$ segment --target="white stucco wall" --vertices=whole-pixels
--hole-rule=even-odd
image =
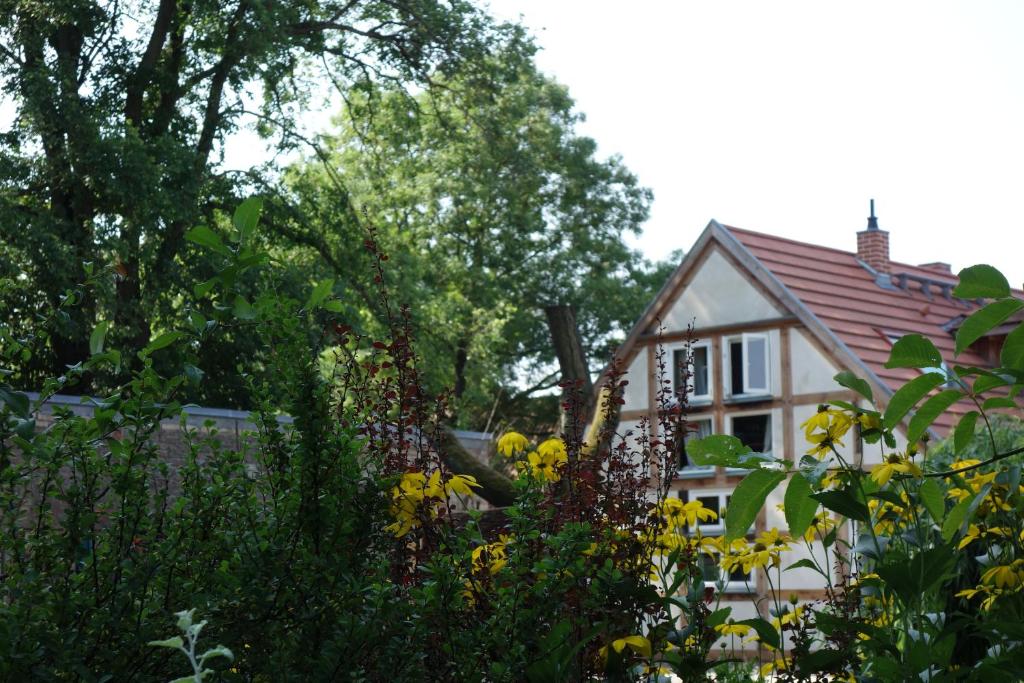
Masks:
[[[638,410],[646,410],[648,406],[648,390],[649,380],[648,357],[646,347],[641,347],[631,361],[623,378],[629,383],[624,387],[623,398],[625,402],[622,407],[623,411]]]
[[[844,390],[832,379],[840,370],[825,356],[804,332],[798,329],[792,329],[790,335],[793,381],[793,393],[798,394],[814,393]]]
[[[746,279],[715,247],[698,269],[679,297],[663,317],[662,322],[667,332],[682,331],[694,320],[697,327],[717,326],[765,319],[782,316],[783,312],[777,308]]]

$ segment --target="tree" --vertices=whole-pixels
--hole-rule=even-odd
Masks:
[[[254,122],[283,149],[299,144],[291,125],[305,101],[331,82],[342,92],[380,80],[397,89],[431,81],[480,61],[499,42],[512,52],[528,49],[519,27],[494,24],[483,12],[464,1],[442,3],[435,0],[299,0],[279,3],[266,0],[171,0],[123,2],[116,0],[0,0],[0,102],[14,108],[15,120],[0,134],[0,309],[13,335],[26,333],[35,311],[56,305],[67,290],[86,279],[86,262],[114,262],[118,278],[113,289],[83,303],[54,330],[46,352],[29,359],[18,381],[28,386],[87,357],[89,333],[98,319],[113,320],[112,335],[136,350],[175,316],[180,287],[205,270],[205,258],[184,240],[185,231],[199,223],[215,221],[218,207],[233,206],[238,195],[275,177],[273,166],[243,174],[226,174],[217,167],[224,137],[245,123]]]
[[[532,61],[504,53],[488,62],[493,78],[483,81],[474,73],[459,72],[439,86],[414,98],[388,87],[363,88],[349,98],[336,133],[325,145],[326,158],[307,162],[291,171],[287,181],[303,216],[319,216],[314,224],[290,227],[328,254],[341,253],[354,237],[348,212],[353,205],[378,231],[378,240],[396,263],[388,272],[418,318],[421,345],[436,386],[452,386],[460,425],[483,427],[500,388],[513,386],[524,396],[555,387],[559,377],[543,307],[573,307],[591,371],[603,362],[617,338],[649,300],[663,272],[644,261],[624,240],[646,220],[651,195],[617,157],[599,159],[594,141],[575,131],[582,118],[565,88],[537,71]],[[360,268],[329,255],[341,279],[359,278]]]

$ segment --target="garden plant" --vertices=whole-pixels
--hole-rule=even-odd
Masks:
[[[749,469],[733,496],[722,537],[703,537],[695,528],[715,512],[668,495],[677,441],[686,434],[686,401],[661,380],[659,421],[627,436],[615,430],[624,383],[614,361],[608,369],[593,417],[572,382],[567,383],[562,434],[503,434],[496,447],[513,476],[514,502],[497,512],[478,513],[468,504],[482,484],[445,459],[446,397],[427,394],[420,379],[411,314],[389,297],[386,261],[370,231],[365,241],[388,334],[369,337],[355,329],[324,279],[300,301],[274,288],[275,256],[259,239],[261,203],[254,199],[185,235],[219,263],[215,276],[194,286],[180,323],[155,333],[133,360],[130,379],[91,402],[88,416],[61,408],[44,424],[38,412],[45,399],[105,373],[112,378],[126,359],[105,344],[109,325],[100,322],[89,337],[89,356],[43,384],[38,399],[0,384],[0,676],[3,680],[162,681],[181,678],[184,652],[196,673],[181,680],[266,681],[639,681],[764,679],[779,680],[1006,680],[1024,672],[1020,613],[1024,607],[1024,503],[1017,447],[957,459],[1002,411],[1016,409],[1024,371],[1024,325],[1006,336],[999,369],[946,366],[931,341],[913,334],[896,341],[888,364],[923,371],[878,406],[869,383],[845,371],[834,379],[863,400],[824,406],[803,426],[810,450],[796,462],[752,452],[732,436],[710,436],[687,444],[694,463]],[[255,350],[237,377],[253,398],[257,431],[237,447],[227,447],[213,427],[188,427],[180,400],[189,384],[206,381],[200,340],[246,337]],[[68,311],[117,279],[115,270],[87,264],[87,281],[68,289],[54,311],[40,311],[28,335],[0,328],[3,372],[13,374],[45,345]],[[956,296],[991,301],[963,321],[955,341],[960,351],[1024,308],[1001,275],[985,265],[962,270]],[[736,621],[704,578],[707,557],[729,571],[758,572],[772,589],[757,618]],[[805,543],[811,556],[794,564],[820,573],[828,597],[818,602],[796,602],[778,588],[788,550]],[[946,458],[931,459],[925,437],[936,418],[960,400],[975,405],[958,423]],[[164,460],[153,436],[172,419],[181,419],[189,452],[180,467]],[[783,485],[786,528],[746,533],[770,493]],[[842,458],[839,444],[854,439],[885,446],[884,462],[869,471]],[[172,346],[187,360],[174,374],[157,372],[153,359]],[[219,646],[197,655],[198,632]],[[899,451],[894,432],[905,424],[908,448]],[[165,637],[173,614],[184,636]],[[753,670],[741,660],[752,651],[760,655]]]

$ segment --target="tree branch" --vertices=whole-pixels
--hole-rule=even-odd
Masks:
[[[126,94],[124,111],[127,122],[138,128],[142,117],[143,94],[151,79],[157,60],[165,42],[177,9],[176,0],[161,0],[151,35],[144,53],[136,69],[129,79]]]

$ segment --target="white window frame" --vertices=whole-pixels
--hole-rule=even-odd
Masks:
[[[733,422],[734,418],[765,416],[768,418],[768,434],[769,448],[763,452],[767,455],[774,455],[775,445],[775,439],[774,410],[768,410],[750,411],[725,414],[725,434],[734,435]],[[727,474],[744,474],[750,471],[744,468],[732,468],[730,467],[725,470]]]
[[[772,390],[771,353],[771,342],[769,333],[744,333],[737,335],[731,335],[723,339],[723,368],[727,371],[722,375],[726,385],[724,389],[726,395],[733,397],[764,396],[770,395]],[[756,387],[751,385],[749,374],[750,345],[753,340],[763,341],[764,354],[763,359],[765,371],[765,387]],[[732,393],[732,368],[731,347],[737,340],[741,344],[743,365],[741,369],[742,377],[742,393]]]
[[[677,469],[677,478],[700,478],[714,476],[716,468],[712,465],[708,466],[688,465]],[[709,434],[714,434],[714,420],[713,415],[707,414],[705,415],[687,416],[685,422],[698,422],[705,421],[711,424]]]
[[[693,377],[692,352],[690,357],[691,363],[690,372],[691,382],[687,389],[687,396],[690,403],[704,404],[709,403],[713,400],[714,392],[714,376],[712,347],[710,341],[694,342],[691,346],[691,351],[700,348],[706,348],[707,368],[707,383],[708,392],[704,394],[695,394],[693,390],[692,375]],[[677,375],[675,363],[675,353],[686,349],[686,343],[678,343],[666,347],[666,352],[671,355],[673,391],[679,390],[675,385],[675,379]]]

